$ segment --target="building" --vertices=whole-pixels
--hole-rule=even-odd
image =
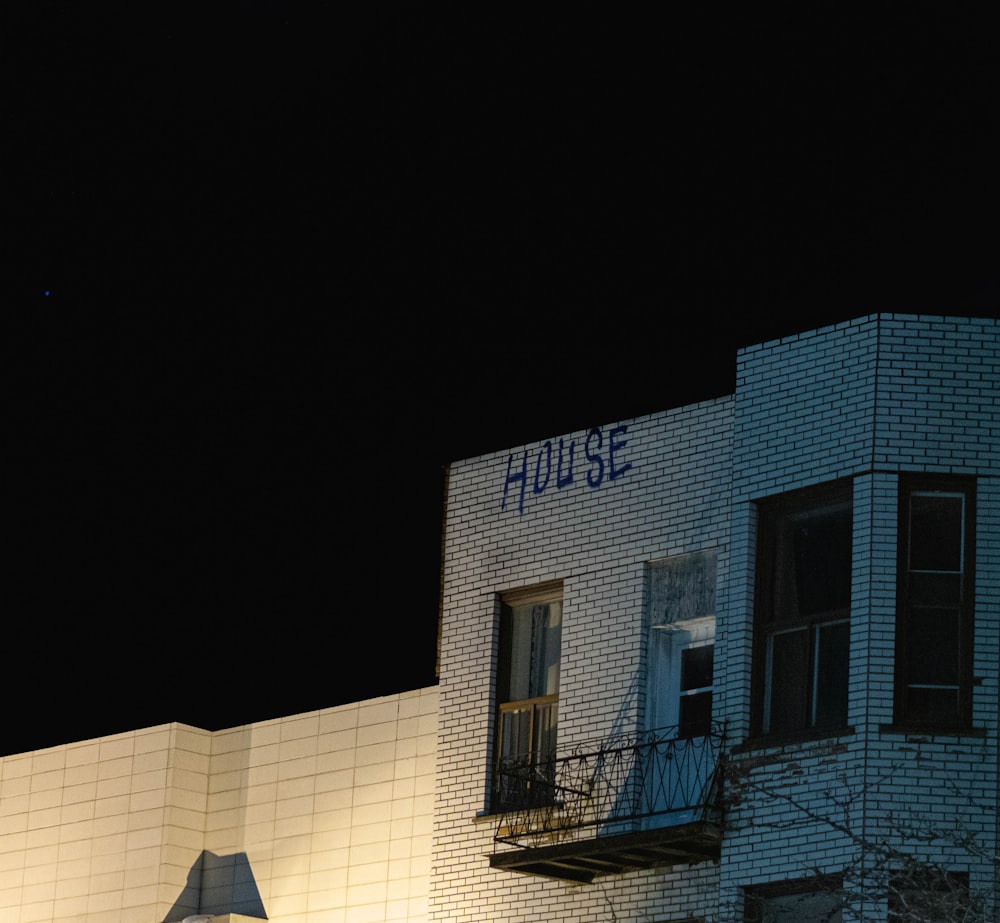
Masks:
[[[214,923],[248,923],[262,919],[311,923],[334,920],[411,921],[427,919],[437,715],[437,689],[430,688],[212,733],[184,725],[165,725],[0,759],[0,921],[64,921],[78,923],[154,923],[212,914]]]
[[[995,319],[878,314],[743,349],[734,394],[458,462],[449,470],[438,687],[213,734],[174,725],[0,760],[0,920],[170,921],[201,913],[221,919],[354,923],[365,921],[712,921],[993,919],[998,867],[998,686],[1000,651],[1000,330]]]

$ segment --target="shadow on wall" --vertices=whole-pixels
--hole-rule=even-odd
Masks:
[[[241,852],[226,856],[220,856],[208,851],[203,851],[189,872],[186,885],[166,916],[163,923],[177,923],[194,914],[238,914],[259,919],[268,919],[246,854]]]

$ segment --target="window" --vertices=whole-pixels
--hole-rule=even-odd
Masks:
[[[984,909],[970,894],[968,875],[964,873],[951,873],[929,867],[909,869],[909,874],[890,882],[888,897],[888,923],[925,923],[929,921],[985,920]]]
[[[713,662],[715,625],[716,552],[711,550],[674,556],[650,562],[647,572],[649,609],[651,624],[648,653],[648,676],[647,717],[649,729],[676,728],[678,737],[707,736],[710,732],[712,712]]]
[[[802,880],[777,883],[746,889],[745,895],[744,918],[745,923],[836,923],[842,923],[844,900],[841,880],[835,876],[822,876]]]
[[[503,595],[500,605],[500,655],[497,680],[497,766],[495,791],[500,809],[532,803],[548,803],[553,797],[553,775],[556,747],[562,616],[562,584],[558,583]]]
[[[647,686],[644,711],[646,726],[656,744],[638,773],[642,777],[644,810],[649,812],[643,823],[646,829],[692,822],[701,817],[708,796],[711,773],[715,766],[711,741],[717,556],[713,549],[652,560],[647,566],[646,602],[649,624],[647,639]]]
[[[684,738],[709,735],[711,729],[713,673],[714,661],[714,643],[706,643],[700,646],[691,646],[683,648],[680,652],[680,680],[679,703],[678,736]]]
[[[755,726],[760,733],[780,735],[847,725],[847,701],[851,584],[852,512],[850,485],[794,493],[760,505],[757,594],[755,609]]]
[[[947,726],[966,726],[971,722],[974,591],[974,483],[967,480],[925,477],[900,479],[898,587],[896,637],[896,723]]]

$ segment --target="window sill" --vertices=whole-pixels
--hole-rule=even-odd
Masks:
[[[733,747],[732,752],[736,754],[748,753],[770,749],[782,748],[799,744],[853,735],[856,731],[851,725],[837,728],[816,729],[784,735],[753,736],[746,739],[740,744]]]
[[[900,724],[880,725],[879,730],[881,734],[927,737],[967,737],[982,738],[986,736],[986,729],[981,727],[945,725],[914,724]]]
[[[549,809],[559,811],[565,809],[565,802],[561,801],[554,801],[546,804],[537,804],[520,808],[512,806],[510,809],[491,809],[485,808],[476,812],[473,819],[475,823],[493,822],[497,822],[506,815],[535,809]]]

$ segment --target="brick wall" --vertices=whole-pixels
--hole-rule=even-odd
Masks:
[[[740,919],[742,887],[805,877],[817,871],[838,872],[853,859],[854,843],[835,823],[861,827],[857,804],[847,799],[844,780],[858,778],[863,771],[865,750],[857,734],[783,746],[749,744],[756,533],[756,501],[793,490],[855,476],[853,494],[854,509],[852,603],[867,594],[872,484],[863,473],[870,469],[873,440],[878,324],[873,318],[863,319],[748,348],[738,355],[733,444],[732,494],[734,563],[730,573],[731,605],[719,615],[726,625],[726,671],[720,681],[718,712],[725,719],[734,750],[727,799],[730,803],[720,871],[720,919]],[[852,607],[851,662],[850,720],[864,722],[868,624]]]
[[[559,714],[560,749],[638,728],[644,707],[643,602],[646,564],[660,557],[711,548],[718,549],[720,571],[726,567],[727,503],[732,402],[723,398],[455,463],[450,472],[446,541],[443,642],[441,658],[441,736],[431,904],[432,919],[442,921],[642,919],[655,906],[658,920],[684,920],[706,901],[705,881],[714,880],[714,867],[630,875],[585,888],[491,869],[488,860],[497,819],[486,815],[493,728],[492,692],[497,641],[496,594],[556,578],[564,583],[564,596]],[[570,480],[571,445],[574,463]]]
[[[755,499],[844,476],[853,478],[854,516],[849,717],[854,733],[825,741],[774,748],[746,745],[733,755],[735,784],[720,874],[720,906],[736,906],[743,886],[859,867],[861,842],[883,842],[969,875],[973,888],[993,887],[993,863],[975,852],[993,855],[996,847],[998,617],[996,531],[1000,416],[998,330],[996,321],[880,315],[753,347],[740,355],[734,431],[732,605],[726,614],[727,668],[720,704],[735,742],[748,733],[754,565]],[[898,476],[910,470],[977,474],[977,598],[975,638],[974,734],[930,736],[897,732],[891,728],[893,710]],[[970,833],[976,845],[920,842],[920,834],[932,828]],[[866,907],[874,921],[885,912],[881,897]]]
[[[451,471],[445,562],[440,754],[430,918],[451,921],[552,919],[623,920],[740,919],[743,887],[824,872],[848,872],[860,888],[871,886],[859,862],[859,842],[874,835],[913,848],[901,827],[900,805],[941,818],[975,831],[991,850],[996,844],[998,597],[998,338],[996,321],[879,314],[747,348],[738,355],[736,395],[460,462]],[[718,551],[715,714],[725,721],[732,752],[731,805],[720,864],[604,878],[599,886],[579,887],[492,870],[487,862],[495,821],[486,812],[492,744],[498,592],[561,579],[565,589],[559,736],[561,748],[642,725],[645,687],[643,569],[658,557],[711,548]],[[851,481],[854,507],[849,715],[851,734],[767,747],[749,738],[757,502],[763,498],[840,479]],[[964,472],[978,475],[975,734],[932,740],[892,731],[893,710],[898,477],[904,471]],[[969,872],[974,887],[992,877],[992,867],[941,845],[935,852],[925,845],[921,854]],[[864,905],[872,920],[885,914],[884,900],[877,896]]]

